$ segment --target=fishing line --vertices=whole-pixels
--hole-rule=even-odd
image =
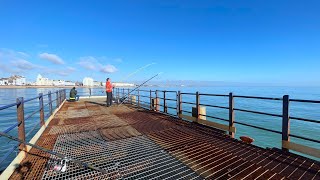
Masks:
[[[161,74],[163,73],[161,72],[157,74],[144,82],[129,92],[128,95],[131,93],[145,84],[149,81]],[[129,96],[125,96],[124,100],[123,98],[122,101],[118,106],[122,105],[124,102]]]
[[[151,63],[146,65],[142,67],[141,67],[135,71],[131,73],[126,77],[121,80],[120,82],[122,82],[135,74],[144,69],[152,65],[157,64],[155,63]]]

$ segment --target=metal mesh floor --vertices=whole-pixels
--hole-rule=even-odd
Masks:
[[[97,131],[90,131],[86,132],[60,135],[59,135],[53,150],[84,162],[89,163],[97,167],[107,170],[107,175],[90,169],[85,169],[69,162],[66,173],[58,173],[51,170],[46,170],[43,175],[42,179],[123,179],[202,179],[195,172],[173,157],[147,137],[145,136],[139,136],[113,141],[105,141]],[[52,162],[55,156],[51,156]]]

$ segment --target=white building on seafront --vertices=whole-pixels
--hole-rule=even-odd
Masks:
[[[34,84],[41,86],[41,85],[44,86],[53,85],[53,81],[48,79],[49,78],[42,77],[39,73],[36,80],[36,83]]]
[[[21,86],[26,85],[26,78],[22,76],[18,75],[12,75],[11,77],[7,78],[1,78],[0,81],[0,85],[12,85]]]
[[[83,80],[83,86],[90,86],[90,87],[94,86],[94,82],[92,78],[88,77],[85,77]]]
[[[65,86],[76,86],[76,83],[71,81],[65,81]]]
[[[102,86],[103,84],[103,83],[98,81],[94,81],[93,84],[93,86]]]
[[[0,78],[0,85],[8,85],[9,83],[9,78]]]
[[[52,85],[55,86],[64,86],[65,85],[65,81],[63,80],[52,80]]]
[[[47,78],[43,77],[39,74],[37,77],[35,84],[35,85],[42,86],[75,86],[75,83],[70,81],[60,80],[51,80]]]
[[[133,87],[136,85],[131,83],[126,83],[116,82],[112,84],[116,87]]]

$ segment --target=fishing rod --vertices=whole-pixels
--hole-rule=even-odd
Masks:
[[[52,155],[54,155],[64,160],[67,160],[75,163],[79,165],[84,167],[85,168],[90,168],[90,169],[98,171],[104,174],[107,174],[107,171],[103,170],[104,169],[99,168],[87,163],[85,163],[73,158],[65,156],[65,155],[52,151],[34,144],[29,143],[25,141],[23,141],[15,137],[2,132],[0,132],[0,136],[3,136],[15,141],[19,142],[23,144],[28,145],[39,150],[43,151]]]
[[[128,93],[129,95],[131,93],[145,84],[149,81],[161,74],[163,73],[161,72],[157,74],[144,82],[138,86]],[[118,106],[122,105],[124,102],[129,96],[126,96]]]

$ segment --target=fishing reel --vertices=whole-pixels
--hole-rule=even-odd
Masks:
[[[59,173],[63,173],[67,171],[67,167],[69,160],[65,158],[66,159],[56,160],[51,161],[53,162],[48,162],[46,166],[46,170],[52,170]]]

